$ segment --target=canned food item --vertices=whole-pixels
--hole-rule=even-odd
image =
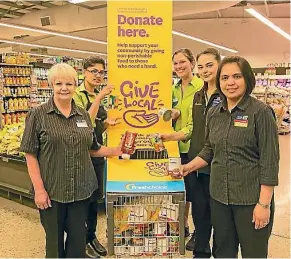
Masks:
[[[117,234],[115,235],[114,236],[114,246],[121,246],[122,244],[122,235],[121,234]]]
[[[131,154],[133,154],[135,151],[135,140],[137,136],[137,133],[133,133],[133,132],[126,131],[125,134],[121,149],[123,153],[122,158],[127,159],[129,159]]]
[[[158,116],[163,118],[164,122],[165,120],[166,122],[171,120],[172,112],[172,110],[165,108],[161,108],[158,113]]]
[[[161,135],[157,133],[155,134],[150,135],[150,139],[152,146],[153,144],[154,149],[156,152],[160,152],[164,150],[165,148],[164,144],[160,136]]]
[[[144,227],[144,235],[149,237],[150,236],[154,236],[154,223],[147,223],[149,224],[145,224]]]
[[[147,211],[143,208],[145,207],[139,206],[135,206],[133,207],[132,207],[128,217],[128,222],[131,223],[140,223],[138,224],[145,222],[147,218]]]
[[[170,253],[171,252],[177,252],[179,248],[179,237],[169,237],[168,245]]]
[[[157,240],[157,254],[160,256],[166,256],[168,251],[168,238],[160,238],[158,239]]]
[[[142,246],[130,246],[128,247],[129,249],[129,254],[132,256],[139,256],[143,255],[144,249],[144,247]]]
[[[181,168],[181,158],[179,157],[171,157],[170,159],[169,157],[168,167],[168,171],[170,175],[176,178],[182,177],[180,170]]]
[[[122,237],[123,235],[123,241],[125,242],[123,242],[125,246],[127,246],[131,245],[131,239],[133,235],[133,231],[131,230],[126,230],[125,232],[124,230]]]
[[[161,207],[159,214],[159,220],[165,221],[166,219],[167,221],[167,216],[168,218],[167,213],[167,209],[165,207]]]
[[[143,236],[144,230],[144,226],[141,224],[137,224],[139,225],[135,225],[133,231],[132,230],[132,234],[134,237],[138,237]]]
[[[143,238],[133,238],[132,240],[132,244],[134,245],[130,246],[129,247],[130,255],[134,255],[134,256],[138,255],[140,255],[138,256],[143,255],[144,251],[144,242]]]
[[[166,236],[167,230],[167,223],[165,222],[158,222],[154,224],[154,232],[155,236],[159,237],[163,237]]]
[[[144,254],[148,256],[152,256],[156,254],[157,246],[157,239],[152,237],[145,237],[144,242]]]

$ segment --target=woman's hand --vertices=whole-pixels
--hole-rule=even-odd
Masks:
[[[184,177],[188,175],[188,174],[192,172],[192,169],[190,163],[188,163],[181,166],[181,173]]]
[[[259,229],[263,228],[269,224],[270,214],[270,208],[266,209],[261,206],[262,205],[257,204],[254,209],[253,214],[253,218],[252,222],[255,223],[255,229]]]
[[[103,122],[109,126],[117,126],[115,125],[121,124],[121,117],[116,117],[118,118],[111,118],[113,119],[108,118]]]
[[[179,117],[181,113],[180,110],[176,109],[172,109],[172,115],[171,113],[172,120],[177,120]]]
[[[35,198],[34,196],[35,203],[37,207],[38,208],[42,210],[49,208],[47,207],[52,207],[50,199],[45,189],[41,189],[43,190],[36,190],[35,193]]]
[[[172,134],[170,133],[166,133],[168,134],[160,134],[160,136],[163,142],[173,141],[172,140]]]

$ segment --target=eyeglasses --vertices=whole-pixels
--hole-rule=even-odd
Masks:
[[[85,70],[91,73],[96,76],[100,75],[98,76],[104,76],[105,72],[106,71],[98,71],[97,69],[89,70],[87,69]]]

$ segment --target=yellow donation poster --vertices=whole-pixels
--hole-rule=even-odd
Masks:
[[[107,192],[179,192],[184,191],[184,185],[182,180],[173,180],[167,173],[168,157],[179,157],[178,146],[175,142],[165,143],[166,149],[157,153],[150,141],[152,134],[159,133],[168,133],[172,131],[171,121],[164,121],[163,117],[158,114],[162,108],[172,109],[172,94],[171,90],[172,80],[172,66],[171,62],[172,48],[172,1],[155,2],[151,1],[108,1],[107,13],[108,35],[108,73],[109,83],[114,85],[115,89],[109,99],[109,107],[108,116],[112,118],[121,117],[121,124],[108,129],[108,146],[118,145],[123,134],[127,131],[137,133],[135,153],[131,155],[129,160],[109,158],[107,165]]]

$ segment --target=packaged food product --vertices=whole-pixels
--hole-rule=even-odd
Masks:
[[[16,123],[20,122],[21,117],[20,113],[16,113]]]
[[[6,114],[5,117],[5,123],[6,125],[10,125],[11,123],[11,115],[10,114]]]
[[[168,171],[169,175],[170,175],[175,178],[181,178],[182,176],[180,171],[181,169],[181,158],[179,157],[171,157],[170,159],[169,157],[168,167]]]
[[[28,100],[29,99],[25,98],[23,100],[23,109],[28,109]]]
[[[144,240],[144,254],[147,256],[154,256],[156,254],[157,248],[157,239],[153,237],[145,237]]]
[[[165,148],[164,144],[161,138],[159,133],[154,134],[150,135],[150,140],[156,152],[160,152],[164,150]]]
[[[9,68],[8,67],[4,67],[3,70],[3,74],[9,74],[9,69],[8,71]]]
[[[13,113],[11,115],[11,122],[12,124],[16,123],[16,115],[17,114]]]
[[[175,221],[170,221],[168,222],[169,224],[169,232],[170,236],[179,236],[179,222]]]
[[[135,140],[137,136],[137,133],[133,133],[133,132],[126,131],[125,134],[121,149],[123,153],[122,156],[123,159],[129,159],[131,154],[133,154],[135,151]]]
[[[9,103],[7,99],[5,99],[4,102],[4,109],[7,110],[9,109]]]
[[[5,119],[5,117],[3,113],[2,116],[2,125],[5,125],[6,124]]]
[[[169,237],[168,245],[169,247],[169,252],[174,253],[178,251],[179,247],[179,237]]]
[[[133,246],[128,247],[130,248],[130,255],[133,255],[138,256],[143,255],[144,249],[144,242],[143,238],[134,238],[132,239],[133,245]]]
[[[9,110],[13,110],[14,108],[14,102],[12,98],[10,98],[8,102],[9,104]]]
[[[159,110],[158,115],[159,117],[163,118],[164,122],[165,120],[166,122],[171,120],[172,112],[172,110],[165,108],[163,108]]]
[[[166,236],[167,232],[167,223],[165,222],[161,222],[163,221],[155,223],[154,224],[154,233],[156,237],[162,237]]]
[[[168,238],[158,238],[157,241],[157,254],[160,256],[166,256],[168,251]]]
[[[19,109],[18,105],[19,106],[18,98],[15,98],[14,101],[14,108],[15,110]]]
[[[132,206],[128,218],[128,222],[131,223],[142,223],[146,221],[147,219],[147,210],[146,210],[141,206]]]
[[[19,110],[23,109],[23,99],[21,98],[19,98],[18,103],[18,109],[21,109]]]
[[[154,223],[146,223],[144,226],[144,235],[149,237],[154,236]]]

